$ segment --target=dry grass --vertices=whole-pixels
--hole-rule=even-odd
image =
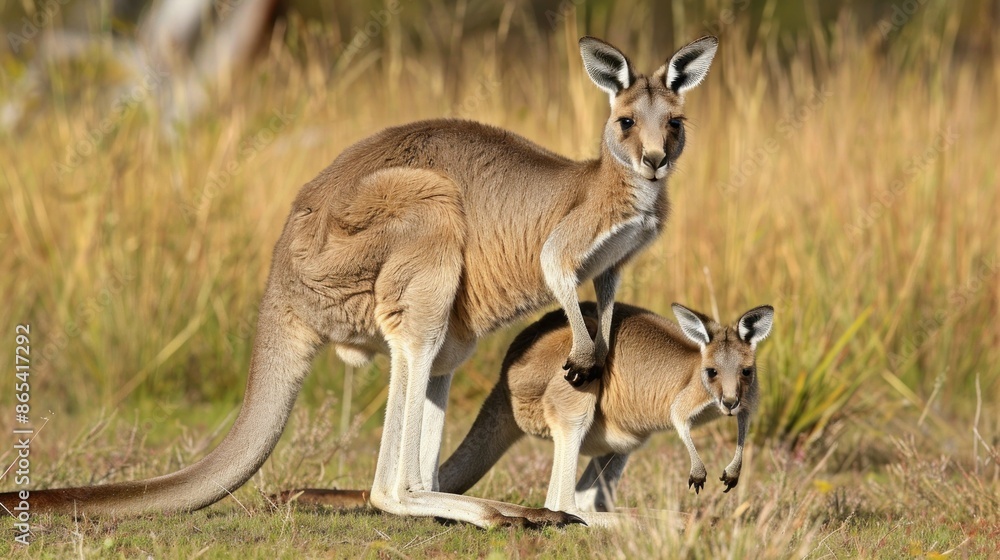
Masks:
[[[303,550],[346,550],[345,555],[547,554],[554,556],[875,556],[944,553],[965,557],[998,555],[997,457],[1000,390],[1000,264],[996,154],[1000,152],[1000,52],[977,52],[955,36],[959,17],[934,3],[886,40],[875,27],[863,32],[850,15],[791,34],[769,25],[753,28],[744,16],[720,28],[722,46],[707,82],[690,94],[688,147],[670,187],[674,209],[664,237],[627,270],[619,299],[666,313],[672,300],[710,310],[714,300],[725,319],[759,303],[777,307],[776,329],[760,356],[765,397],[748,476],[734,495],[689,496],[682,482],[683,458],[675,440],[665,436],[637,456],[625,477],[624,498],[630,505],[697,514],[679,530],[667,525],[635,535],[578,531],[491,533],[377,516],[270,511],[259,493],[297,484],[365,487],[372,477],[386,362],[355,375],[352,410],[358,437],[342,439],[338,417],[343,370],[330,355],[321,356],[301,398],[314,424],[302,420],[289,439],[316,449],[307,452],[285,441],[270,464],[237,496],[249,509],[224,504],[190,517],[128,521],[39,521],[38,548],[51,554],[189,556],[203,549],[220,558],[242,547],[242,531],[250,531],[257,555],[295,556]],[[340,36],[291,23],[288,41],[275,40],[258,69],[201,120],[167,135],[155,106],[144,102],[117,112],[105,90],[87,85],[103,77],[100,68],[54,68],[39,111],[25,126],[3,134],[0,279],[9,324],[31,322],[36,357],[32,380],[32,411],[54,413],[34,445],[35,485],[100,482],[159,474],[194,460],[212,445],[241,398],[256,311],[273,246],[295,192],[349,144],[385,126],[427,117],[464,116],[507,127],[562,154],[594,157],[607,101],[583,76],[574,41],[586,31],[609,38],[648,71],[661,63],[671,48],[640,3],[633,12],[598,2],[546,28],[513,2],[508,25],[450,26],[446,11],[424,30],[418,4],[406,9],[378,40],[347,63],[335,63]],[[447,449],[453,449],[494,378],[511,329],[486,340],[455,381]],[[548,463],[538,444],[525,444],[474,491],[483,495],[541,504]],[[732,426],[707,429],[706,455],[729,448]],[[704,32],[694,19],[675,28],[676,44]],[[0,355],[13,355],[13,335],[0,339]],[[0,413],[0,432],[8,433],[13,415]],[[0,100],[17,93],[8,76]],[[188,544],[172,537],[198,529]],[[95,133],[106,118],[111,131]]]
[[[36,516],[33,521],[35,539],[27,557],[111,557],[128,556],[229,558],[372,557],[481,557],[608,558],[659,557],[674,558],[731,557],[735,558],[924,557],[988,558],[1000,553],[1000,508],[995,477],[977,475],[916,442],[920,437],[911,432],[897,438],[879,438],[887,453],[886,464],[867,472],[838,468],[838,447],[821,454],[797,454],[772,445],[750,447],[742,482],[730,495],[711,485],[698,497],[686,488],[687,454],[672,436],[660,436],[635,457],[620,489],[620,504],[637,510],[647,520],[638,526],[606,531],[573,527],[567,529],[483,531],[467,525],[444,525],[428,519],[404,519],[369,511],[335,512],[319,508],[275,506],[265,497],[275,490],[304,485],[350,486],[361,481],[356,473],[373,471],[376,442],[362,438],[347,441],[340,453],[352,475],[338,476],[329,459],[286,444],[254,479],[226,502],[189,515],[73,521],[64,517]],[[103,473],[130,478],[173,469],[198,457],[210,438],[179,437],[153,453],[136,444],[133,430],[124,429],[95,438],[109,447],[77,447],[62,456],[58,469],[78,474],[74,482],[105,480]],[[473,490],[473,494],[530,504],[542,504],[551,451],[549,444],[535,440],[522,442]],[[719,426],[697,434],[710,470],[721,469],[729,460],[732,426]],[[328,435],[316,431],[327,417],[322,410],[298,414],[288,436],[293,444]],[[9,539],[0,543],[0,556],[11,552]],[[465,426],[452,426],[451,437],[458,437]],[[132,453],[117,454],[114,449],[132,449]],[[48,466],[48,452],[38,459]],[[99,476],[80,480],[95,471]]]

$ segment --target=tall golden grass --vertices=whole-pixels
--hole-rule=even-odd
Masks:
[[[487,4],[496,17],[471,23],[434,2],[407,7],[349,60],[338,61],[346,36],[290,19],[284,40],[277,35],[252,73],[234,84],[229,96],[188,126],[169,131],[155,102],[157,84],[130,105],[98,85],[112,72],[101,64],[53,68],[34,114],[0,144],[3,179],[0,279],[8,324],[31,323],[34,356],[33,407],[68,414],[57,423],[101,410],[151,410],[157,403],[240,402],[255,318],[274,243],[296,191],[350,144],[390,124],[441,116],[471,118],[505,127],[576,159],[596,156],[607,100],[584,76],[575,41],[586,32],[603,36],[629,53],[639,68],[649,73],[672,53],[646,2],[620,8],[602,1],[578,8],[568,1],[542,22],[514,2]],[[757,303],[777,306],[777,327],[760,355],[766,397],[754,433],[794,444],[816,441],[850,419],[873,423],[911,409],[952,437],[974,420],[977,385],[987,403],[1000,398],[1000,327],[1000,261],[996,162],[1000,56],[957,49],[958,15],[932,5],[886,37],[876,26],[864,30],[849,13],[791,32],[743,17],[710,20],[722,43],[707,82],[688,95],[688,145],[670,185],[673,208],[664,236],[627,269],[619,299],[667,314],[672,301],[718,312],[725,321]],[[512,328],[487,340],[459,373],[453,393],[457,414],[470,414],[494,378]],[[384,361],[355,377],[353,413],[375,414],[386,378]],[[342,367],[324,353],[306,387],[304,400],[342,384]],[[706,25],[673,8],[673,47],[704,33]],[[996,433],[1000,419],[994,406],[980,416],[981,432]],[[425,37],[426,7],[447,41]],[[0,355],[13,355],[13,335],[0,339]]]
[[[170,128],[156,101],[170,77],[137,91],[114,90],[115,64],[97,53],[78,63],[48,67],[43,89],[31,93],[31,116],[14,130],[0,130],[0,286],[10,335],[0,337],[0,356],[13,356],[14,323],[32,327],[32,415],[50,418],[32,446],[33,487],[107,482],[162,474],[201,458],[227,428],[242,395],[256,315],[273,247],[295,193],[348,145],[386,126],[423,118],[454,116],[496,123],[573,158],[595,157],[607,99],[584,76],[575,41],[588,32],[620,45],[643,71],[652,71],[679,45],[709,31],[720,35],[721,47],[707,81],[688,96],[688,145],[670,185],[673,208],[664,236],[627,268],[619,299],[666,313],[674,300],[731,319],[751,306],[769,302],[777,308],[776,329],[759,354],[764,397],[740,485],[729,495],[712,488],[696,497],[685,488],[686,456],[680,445],[651,445],[634,456],[620,489],[622,505],[666,509],[667,520],[640,531],[489,532],[381,515],[317,515],[308,510],[271,512],[263,495],[301,485],[366,488],[374,468],[387,364],[353,372],[353,399],[337,398],[345,385],[344,370],[328,352],[318,358],[285,441],[235,501],[187,516],[92,520],[37,517],[30,557],[151,553],[159,557],[300,557],[304,554],[535,557],[939,557],[996,555],[1000,369],[1000,240],[997,158],[1000,148],[1000,57],[974,7],[931,2],[890,30],[891,4],[873,18],[848,11],[831,15],[828,4],[781,5],[709,2],[706,7],[604,1],[551,3],[549,13],[513,0],[470,3],[414,0],[365,45],[342,57],[352,32],[376,6],[337,5],[342,25],[325,28],[292,15],[256,65],[190,125]],[[496,374],[513,326],[485,340],[455,378],[445,448],[454,450]],[[472,491],[480,496],[539,505],[548,473],[547,444],[522,442]],[[710,469],[728,462],[735,428],[723,421],[695,433]],[[0,105],[26,93],[17,86],[22,60],[1,57]],[[779,23],[784,10],[807,20],[792,29]],[[12,426],[13,414],[0,411],[0,433]],[[0,557],[14,552],[10,539],[1,539]]]

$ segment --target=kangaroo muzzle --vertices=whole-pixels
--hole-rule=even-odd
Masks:
[[[741,402],[739,397],[735,396],[733,397],[723,397],[721,402],[722,408],[724,413],[730,415],[736,412]]]

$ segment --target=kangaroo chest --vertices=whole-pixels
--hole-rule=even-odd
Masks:
[[[659,234],[666,216],[666,193],[660,183],[645,182],[634,187],[634,210],[599,234],[582,257],[577,272],[580,281],[591,278],[621,261],[626,260],[652,242]]]
[[[612,453],[628,455],[643,445],[649,437],[635,434],[627,430],[620,429],[611,423],[606,422],[604,418],[598,415],[582,442],[580,452],[584,456],[600,456]]]

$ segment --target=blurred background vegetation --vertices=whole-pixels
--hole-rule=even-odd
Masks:
[[[1000,412],[1000,263],[996,153],[1000,153],[1000,48],[995,35],[1000,9],[991,1],[720,2],[421,0],[350,2],[209,1],[191,34],[161,40],[167,20],[152,18],[146,2],[0,1],[5,44],[0,53],[1,289],[9,333],[18,322],[33,325],[33,410],[54,412],[51,437],[84,438],[87,426],[109,413],[151,428],[143,436],[168,437],[184,426],[217,425],[241,402],[256,314],[274,244],[296,191],[350,144],[388,125],[441,116],[471,118],[505,127],[575,159],[596,157],[607,101],[584,74],[575,42],[585,33],[602,37],[623,49],[643,72],[652,72],[679,46],[706,33],[720,36],[721,46],[708,80],[688,95],[689,140],[671,185],[673,211],[664,236],[627,269],[619,299],[668,314],[671,301],[718,313],[726,322],[752,306],[769,302],[777,307],[776,330],[759,355],[765,400],[752,437],[796,450],[848,440],[838,464],[844,468],[883,461],[889,436],[914,430],[970,468],[995,471]],[[385,359],[349,377],[330,351],[319,357],[300,400],[313,407],[349,389],[331,410],[370,434],[379,427],[388,373]],[[446,448],[453,449],[494,380],[513,327],[487,338],[455,378]],[[233,32],[235,17],[256,4],[266,5],[243,34]],[[0,338],[0,356],[13,355],[13,334]],[[371,477],[356,471],[350,481],[362,487]],[[13,420],[0,414],[0,429]]]

